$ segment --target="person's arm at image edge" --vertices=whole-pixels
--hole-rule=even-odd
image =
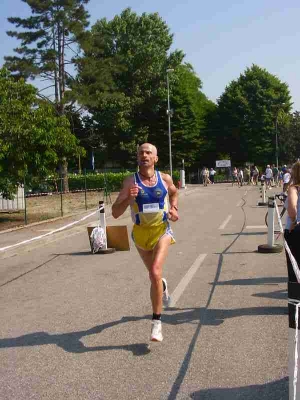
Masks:
[[[295,186],[290,186],[290,187],[288,191],[288,214],[294,224],[296,222],[297,212],[297,202],[298,198],[297,189]]]

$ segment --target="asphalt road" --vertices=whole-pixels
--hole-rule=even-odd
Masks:
[[[0,252],[0,400],[51,399],[55,400],[116,399],[167,400],[184,399],[235,400],[262,399],[275,400],[288,399],[288,351],[287,274],[284,254],[257,254],[257,245],[267,243],[266,230],[263,226],[266,209],[256,206],[259,196],[258,188],[250,187],[236,188],[224,183],[207,187],[195,186],[181,192],[179,206],[180,220],[173,225],[177,243],[171,247],[164,271],[173,299],[172,307],[163,313],[164,342],[149,345],[151,312],[148,275],[132,243],[130,252],[118,252],[108,255],[91,255],[85,226],[94,218],[67,230],[30,243]],[[63,225],[64,220],[51,224],[41,225],[0,235],[0,248],[31,238]],[[127,224],[130,230],[131,222],[127,214],[118,220],[107,217],[107,224]]]

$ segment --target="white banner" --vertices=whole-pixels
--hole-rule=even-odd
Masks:
[[[231,167],[231,160],[217,160],[216,163],[216,167],[220,168]]]

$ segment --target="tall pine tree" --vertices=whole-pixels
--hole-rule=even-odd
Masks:
[[[38,77],[45,81],[49,81],[48,92],[53,88],[52,95],[54,99],[53,103],[59,115],[65,114],[66,92],[66,86],[69,78],[68,67],[72,62],[72,58],[79,52],[78,43],[84,38],[89,16],[84,6],[90,0],[21,0],[31,8],[32,16],[25,18],[11,17],[7,20],[21,30],[7,31],[8,35],[16,38],[21,41],[21,45],[13,50],[19,55],[5,57],[6,63],[6,67],[15,75],[33,79]],[[68,190],[67,179],[67,160],[63,160],[62,171],[64,178],[65,190]],[[45,96],[40,93],[41,98]]]

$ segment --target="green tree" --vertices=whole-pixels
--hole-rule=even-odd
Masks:
[[[23,79],[16,80],[3,68],[0,72],[0,191],[8,197],[14,191],[17,185],[23,182],[26,173],[37,178],[46,176],[54,171],[57,163],[66,157],[82,153],[82,149],[78,146],[78,142],[75,136],[71,134],[69,122],[66,117],[57,115],[54,109],[48,102],[37,100],[37,90],[31,85],[25,83]]]
[[[289,164],[295,162],[300,156],[300,112],[296,110],[293,114],[289,115],[281,113],[278,119],[278,126],[279,160],[279,164]]]
[[[143,14],[139,16],[127,8],[112,20],[101,19],[92,27],[89,41],[85,42],[84,57],[78,59],[78,77],[73,89],[81,104],[86,106],[93,119],[93,132],[98,138],[98,144],[105,150],[107,159],[115,159],[124,165],[130,160],[132,166],[135,162],[137,144],[149,140],[154,134],[159,136],[159,147],[167,148],[168,139],[167,134],[166,102],[167,98],[166,83],[166,68],[175,68],[180,65],[184,56],[181,51],[170,52],[172,41],[172,36],[167,25],[158,14]]]
[[[194,165],[202,158],[208,146],[208,138],[205,137],[207,125],[207,115],[210,110],[215,107],[201,91],[202,83],[200,79],[196,74],[191,64],[182,64],[177,67],[172,74],[171,79],[170,91],[171,95],[171,108],[173,111],[173,116],[171,121],[172,135],[172,147],[174,148],[173,157],[174,166],[180,166],[183,158],[187,167]],[[155,141],[159,142],[160,138],[154,132],[153,136]],[[168,151],[164,152],[168,154]]]
[[[6,63],[6,67],[17,76],[34,79],[38,77],[45,81],[49,81],[49,85],[44,88],[39,92],[39,96],[45,97],[42,91],[47,89],[50,94],[47,98],[51,101],[60,115],[64,114],[65,105],[67,100],[66,93],[67,84],[71,78],[69,66],[73,63],[73,57],[80,51],[77,47],[79,42],[84,40],[85,36],[85,29],[88,25],[88,14],[84,7],[90,0],[21,0],[31,8],[32,15],[26,18],[11,17],[7,20],[21,30],[8,31],[7,34],[20,40],[21,44],[14,51],[19,55],[5,57]],[[65,177],[65,190],[67,190],[67,160],[64,159],[62,165],[62,171]],[[54,100],[52,100],[54,94]]]
[[[217,138],[217,144],[218,148],[225,152],[229,153],[234,163],[242,163],[246,161],[251,161],[260,164],[275,162],[275,125],[277,113],[279,108],[286,113],[289,113],[291,106],[291,98],[287,84],[282,82],[278,78],[259,66],[255,65],[248,69],[239,78],[228,85],[218,101],[218,114],[215,129],[218,133]]]

